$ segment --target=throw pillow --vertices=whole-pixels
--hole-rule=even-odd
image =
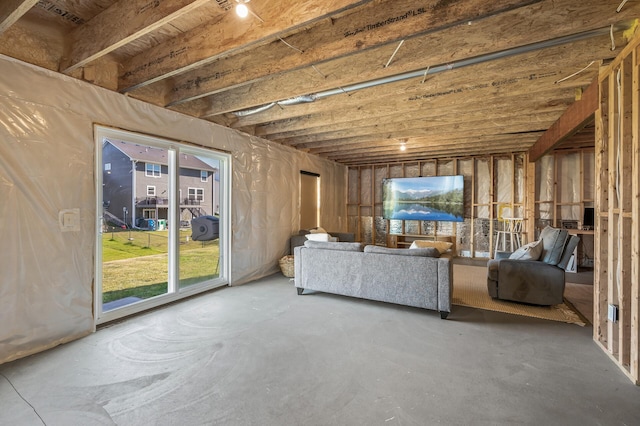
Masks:
[[[433,257],[437,258],[441,256],[437,249],[433,248],[412,249],[410,250],[406,249],[390,248],[381,246],[371,245],[367,245],[364,249],[364,253],[369,253],[388,254],[393,255],[412,256],[429,257]]]
[[[330,235],[327,233],[311,233],[306,235],[307,240],[316,241],[322,241],[326,242],[330,240]]]
[[[312,229],[309,232],[312,234],[324,234],[328,233],[325,229],[321,227],[316,227],[318,228]]]
[[[423,248],[435,248],[442,254],[450,250],[454,243],[443,241],[432,241],[420,240],[416,240],[411,243],[410,249]]]
[[[509,259],[522,260],[538,260],[542,253],[543,246],[542,241],[538,240],[523,246],[518,249],[509,256]]]

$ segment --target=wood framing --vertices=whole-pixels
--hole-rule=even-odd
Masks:
[[[380,244],[384,242],[391,247],[403,247],[414,239],[442,239],[449,240],[455,244],[456,251],[466,257],[490,257],[494,247],[494,223],[497,217],[496,212],[500,204],[507,204],[513,209],[527,213],[528,209],[527,193],[528,183],[526,154],[521,152],[511,152],[505,154],[470,157],[431,159],[420,161],[353,166],[349,168],[348,212],[350,232],[354,232],[358,241],[368,244]],[[463,174],[465,182],[465,225],[453,223],[443,231],[440,225],[426,225],[427,221],[409,224],[416,221],[402,221],[393,232],[390,228],[390,221],[386,221],[386,235],[382,236],[376,227],[376,221],[381,220],[382,202],[379,172],[384,172],[384,178],[393,177],[410,177]],[[500,177],[508,180],[510,189],[505,201],[498,192],[496,174],[498,173],[495,164],[499,160],[507,160],[510,165],[509,172]],[[518,161],[522,163],[522,175],[516,173]],[[476,187],[479,181],[488,191],[479,191]],[[464,162],[468,166],[463,170],[460,165]],[[478,164],[484,165],[479,172]],[[477,199],[478,195],[483,196],[481,200]],[[516,194],[522,194],[518,200]]]
[[[636,384],[640,384],[640,356],[639,281],[640,241],[639,230],[640,164],[638,133],[640,116],[639,87],[640,72],[639,63],[640,37],[636,37],[610,65],[601,72],[599,79],[599,109],[596,115],[596,174],[598,178],[596,193],[596,261],[594,279],[594,339]],[[617,312],[616,319],[608,313]]]
[[[34,5],[39,1],[37,0],[4,0],[0,6],[0,34],[12,25]]]
[[[534,162],[550,151],[561,142],[583,128],[591,119],[597,108],[598,104],[598,81],[596,78],[582,94],[582,98],[571,105],[566,111],[536,142],[529,150],[529,161]]]

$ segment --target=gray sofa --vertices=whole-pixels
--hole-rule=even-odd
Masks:
[[[295,285],[300,295],[306,289],[366,299],[435,310],[440,312],[441,318],[445,319],[451,310],[452,290],[452,268],[451,257],[447,255],[440,257],[436,249],[395,249],[373,246],[362,247],[361,243],[341,243],[306,241],[303,246],[296,247],[294,251]]]

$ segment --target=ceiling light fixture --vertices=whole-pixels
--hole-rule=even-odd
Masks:
[[[248,16],[249,10],[247,6],[245,5],[251,0],[236,0],[237,4],[235,10],[237,15],[242,18],[246,18]]]
[[[400,143],[400,151],[406,151],[406,140],[401,140]]]

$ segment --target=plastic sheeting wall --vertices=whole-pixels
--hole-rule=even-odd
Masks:
[[[94,149],[93,127],[95,123],[187,142],[232,153],[232,284],[244,283],[278,271],[277,260],[287,252],[289,236],[298,230],[299,176],[300,169],[321,175],[321,225],[327,229],[346,230],[346,211],[347,171],[343,166],[207,122],[163,109],[60,75],[0,56],[0,254],[0,363],[27,355],[85,335],[94,330],[92,302],[94,267],[95,224]],[[78,230],[63,232],[59,225],[59,212],[66,209],[80,209]]]

